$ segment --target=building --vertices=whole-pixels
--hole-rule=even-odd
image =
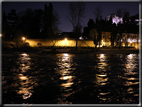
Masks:
[[[111,32],[102,32],[102,40],[101,43],[102,41],[102,46],[111,46]]]
[[[139,35],[140,34],[128,33],[122,33],[121,44],[122,47],[134,47],[138,49],[139,47],[140,42]],[[111,46],[111,32],[102,32],[102,39],[101,43],[103,43],[100,45],[104,46],[108,46],[107,47]],[[114,44],[114,46],[117,46],[117,42],[118,42],[120,41],[115,41]],[[119,36],[118,34],[117,36]]]
[[[112,17],[112,24],[116,23],[114,24],[118,25],[116,24],[120,23],[122,24],[123,22],[123,18],[121,17],[119,17],[115,15],[109,15],[108,18],[108,22]]]
[[[128,47],[132,47],[139,48],[140,39],[139,38],[139,34],[127,33],[122,33],[122,38],[121,43],[122,41],[122,46],[125,47],[125,46]]]

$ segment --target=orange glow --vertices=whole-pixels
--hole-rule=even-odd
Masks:
[[[27,39],[24,37],[22,37],[22,40],[25,41]]]

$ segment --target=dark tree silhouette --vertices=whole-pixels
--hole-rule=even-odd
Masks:
[[[7,14],[7,21],[10,29],[9,30],[10,35],[12,35],[13,39],[17,37],[15,35],[17,28],[17,26],[19,22],[18,23],[19,19],[18,17],[15,9],[11,9],[10,11],[11,12]]]
[[[69,10],[67,17],[71,23],[73,27],[73,31],[76,31],[74,32],[76,35],[76,51],[77,49],[77,42],[79,35],[80,32],[78,32],[82,30],[80,30],[81,26],[81,22],[83,17],[84,17],[85,11],[85,3],[81,2],[77,3],[70,3],[69,5],[68,12]]]
[[[100,20],[102,16],[102,12],[103,12],[101,8],[100,7],[96,7],[94,11],[95,19],[96,19]]]
[[[43,16],[42,25],[43,26],[42,33],[43,38],[51,38],[55,36],[55,33],[58,28],[57,29],[57,24],[59,24],[59,17],[57,13],[53,8],[52,3],[51,4],[50,2],[48,7],[47,4],[45,4]]]
[[[2,28],[3,40],[7,40],[11,37],[8,36],[10,35],[9,32],[9,28],[7,20],[6,14],[7,13],[3,12],[2,19]]]

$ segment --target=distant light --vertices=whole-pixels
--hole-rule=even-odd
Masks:
[[[65,41],[67,41],[67,38],[65,38]]]
[[[65,52],[64,56],[68,56],[67,52],[66,54]]]
[[[22,39],[24,42],[26,38],[24,37],[22,37]]]
[[[80,40],[84,40],[83,39],[82,35],[81,37],[79,37]]]
[[[104,58],[104,54],[100,54],[100,57],[103,58]]]
[[[132,41],[129,42],[132,43]]]
[[[135,39],[133,39],[132,42],[137,42],[137,40]]]
[[[0,34],[0,37],[2,37],[2,34]]]

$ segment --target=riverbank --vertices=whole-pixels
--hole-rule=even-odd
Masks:
[[[78,47],[77,51],[76,48],[57,48],[41,47],[27,47],[25,48],[17,48],[7,49],[9,48],[2,49],[2,53],[18,52],[23,52],[34,53],[49,54],[47,53],[54,54],[63,53],[78,54],[88,53],[103,54],[127,54],[134,53],[138,54],[139,52],[139,50],[134,48],[96,48],[98,49],[92,48],[82,48]]]

